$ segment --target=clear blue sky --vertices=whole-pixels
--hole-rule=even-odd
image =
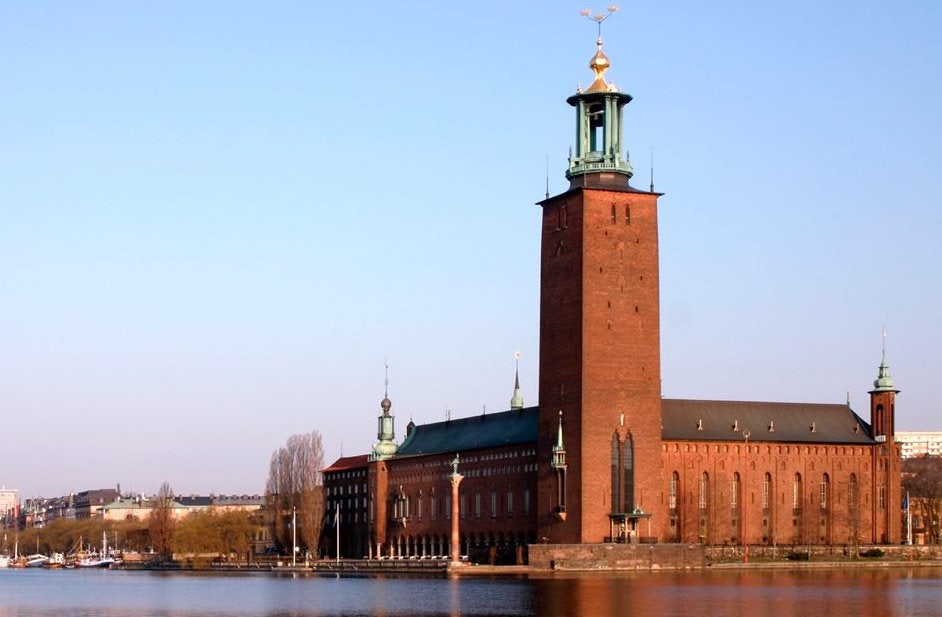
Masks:
[[[3,415],[1,483],[30,495],[54,495],[120,483],[125,490],[152,492],[166,479],[180,492],[261,493],[270,455],[292,433],[321,430],[328,457],[367,452],[373,441],[388,355],[390,391],[401,437],[405,424],[506,409],[512,392],[514,350],[521,351],[521,382],[527,404],[537,403],[539,220],[548,157],[550,191],[561,193],[575,115],[564,99],[589,80],[595,26],[578,15],[583,3],[53,2],[0,3],[0,409]],[[627,109],[625,136],[643,187],[653,147],[660,204],[663,391],[665,397],[841,402],[849,389],[854,408],[867,418],[867,392],[876,374],[884,322],[891,370],[899,388],[898,429],[940,429],[942,178],[942,3],[916,0],[896,5],[874,2],[630,2],[603,27],[612,81],[636,98]]]

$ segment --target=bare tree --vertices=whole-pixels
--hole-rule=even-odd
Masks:
[[[149,528],[151,540],[155,552],[164,557],[172,556],[174,527],[173,512],[173,491],[169,483],[164,482],[160,487],[155,500],[154,507],[149,517]]]
[[[325,504],[321,471],[323,467],[323,447],[321,434],[317,430],[304,434],[296,434],[289,437],[285,446],[273,452],[270,463],[269,475],[266,487],[266,505],[269,510],[269,522],[274,540],[281,550],[293,546],[293,531],[290,525],[294,515],[297,519],[297,539],[301,550],[316,550],[323,523]]]
[[[939,529],[942,519],[942,458],[938,457],[925,456],[916,458],[906,459],[903,463],[903,490],[910,493],[910,507],[919,514],[925,535],[925,542],[929,544],[936,544],[940,542]]]

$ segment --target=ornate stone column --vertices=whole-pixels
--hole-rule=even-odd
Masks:
[[[457,454],[452,464],[454,472],[449,476],[452,488],[451,511],[451,544],[450,559],[453,565],[460,562],[460,533],[459,520],[460,516],[459,491],[459,486],[464,477],[457,472],[458,458]]]

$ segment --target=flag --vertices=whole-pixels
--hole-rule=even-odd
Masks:
[[[340,510],[339,509],[339,504],[338,506],[335,510],[335,513],[333,521],[333,526],[337,526],[339,522],[339,514]]]

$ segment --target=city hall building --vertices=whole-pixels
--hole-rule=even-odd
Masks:
[[[623,114],[632,97],[605,81],[609,64],[600,40],[591,64],[594,83],[566,99],[575,112],[576,139],[567,170],[569,189],[542,202],[539,383],[539,406],[525,407],[517,381],[508,411],[407,427],[400,443],[396,439],[391,400],[382,399],[377,442],[369,454],[341,458],[324,470],[329,522],[339,520],[339,531],[326,524],[322,548],[333,556],[338,535],[342,557],[440,557],[451,553],[452,491],[450,480],[455,464],[463,478],[458,492],[459,552],[481,562],[510,563],[526,561],[526,546],[536,543],[574,544],[628,542],[776,545],[899,543],[901,534],[900,449],[894,438],[896,390],[884,354],[870,397],[869,423],[844,404],[663,399],[661,395],[657,192],[633,187],[622,135]]]

